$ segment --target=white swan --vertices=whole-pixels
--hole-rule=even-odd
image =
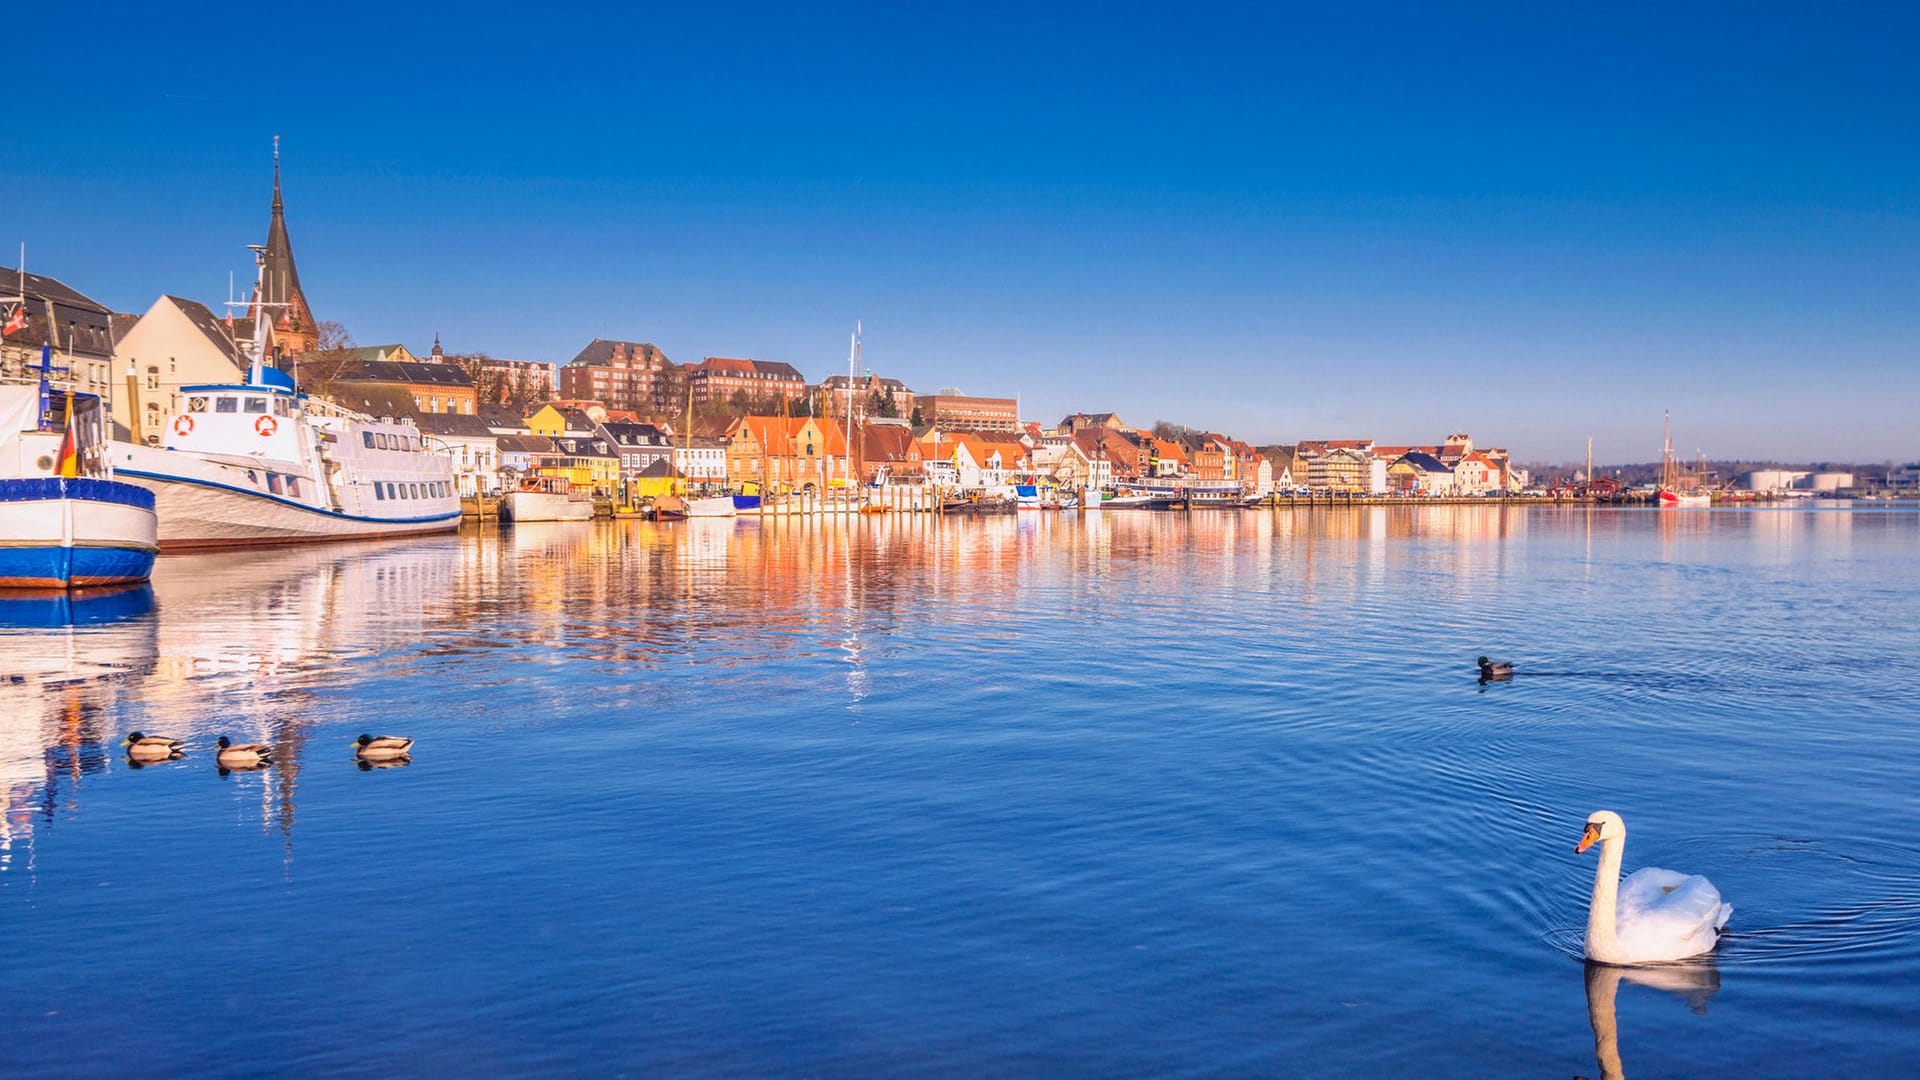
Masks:
[[[1641,869],[1622,882],[1619,878],[1626,835],[1623,819],[1609,810],[1592,813],[1575,853],[1583,852],[1598,840],[1602,846],[1592,894],[1584,951],[1588,959],[1610,964],[1631,965],[1676,960],[1709,952],[1717,945],[1719,929],[1729,920],[1733,906],[1723,903],[1718,891],[1707,878],[1651,867]]]

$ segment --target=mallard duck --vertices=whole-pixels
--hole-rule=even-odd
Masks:
[[[407,756],[415,740],[408,738],[386,736],[376,737],[363,734],[353,743],[357,757],[371,761],[389,760]]]
[[[222,735],[216,742],[217,751],[216,760],[221,767],[229,769],[246,769],[260,766],[269,762],[274,751],[272,746],[265,744],[233,744],[228,737]]]
[[[1477,661],[1481,679],[1503,679],[1510,678],[1514,673],[1514,664],[1506,662],[1496,663],[1491,661],[1487,656],[1481,655]]]
[[[141,761],[157,761],[175,756],[183,752],[184,746],[181,740],[155,735],[147,735],[135,730],[120,744],[126,748],[130,759]]]

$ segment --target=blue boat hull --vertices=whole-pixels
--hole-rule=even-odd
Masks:
[[[98,478],[0,478],[0,588],[69,588],[119,585],[145,581],[150,576],[157,552],[157,525],[152,494],[132,485]]]

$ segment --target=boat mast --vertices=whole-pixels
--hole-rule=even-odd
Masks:
[[[856,328],[851,337],[849,361],[849,377],[847,387],[846,445],[843,449],[843,477],[850,492],[852,488],[851,455],[853,440],[853,404],[854,384],[860,356],[860,338],[861,324],[857,319]]]

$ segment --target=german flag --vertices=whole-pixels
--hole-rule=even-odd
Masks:
[[[76,433],[70,418],[69,419],[58,454],[57,476],[74,479],[78,474],[77,445]]]

